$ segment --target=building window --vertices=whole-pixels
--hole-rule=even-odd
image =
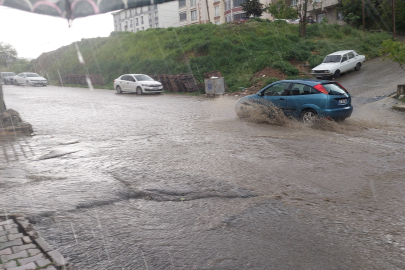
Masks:
[[[136,25],[137,27],[139,25],[138,18],[135,19]]]
[[[196,0],[190,0],[190,7],[192,7],[196,6]]]
[[[149,5],[148,7],[148,11],[151,11],[151,7],[153,6]]]
[[[323,19],[325,16],[325,14],[323,13],[321,14],[317,14],[316,17],[316,21],[317,23],[321,23]]]
[[[220,20],[216,20],[215,23],[217,25],[221,24],[220,23]]]
[[[144,27],[142,27],[142,30],[144,30]]]
[[[179,14],[180,16],[180,22],[187,20],[187,13],[185,12],[183,12]]]
[[[143,9],[143,13],[146,13],[148,10],[148,6],[144,6]]]
[[[220,11],[219,6],[215,6],[214,9],[214,13],[215,15],[213,16],[217,17],[220,16]]]
[[[117,25],[114,25],[114,28],[116,32],[117,30]]]
[[[291,6],[297,6],[297,2],[299,1],[295,0],[291,0]]]
[[[131,29],[133,27],[133,23],[131,18],[130,20],[130,25]]]
[[[227,11],[231,9],[231,0],[226,0],[225,3],[225,11]]]
[[[244,0],[233,0],[233,6],[234,8],[239,6],[246,1]],[[292,0],[295,1],[297,0]]]
[[[144,24],[143,16],[139,17],[141,18],[141,24]]]
[[[159,27],[158,23],[155,23],[155,27],[158,28]]]
[[[249,18],[248,17],[246,13],[238,13],[240,14],[235,14],[233,15],[233,19],[234,21],[238,21],[245,18]]]
[[[225,22],[231,22],[231,16],[229,15],[228,14],[225,18]]]
[[[337,20],[343,20],[343,16],[342,12],[337,12]]]
[[[140,7],[137,8],[137,12],[139,15],[142,11]]]
[[[158,8],[156,3],[154,6],[154,9],[157,9]]]
[[[197,12],[198,11],[194,10],[192,11],[191,12],[191,21],[193,21],[197,20]]]
[[[155,18],[156,17],[158,17],[158,12],[156,10],[154,13]]]
[[[179,8],[185,7],[186,5],[186,0],[179,0]]]

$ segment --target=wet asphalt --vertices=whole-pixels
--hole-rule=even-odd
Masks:
[[[361,71],[345,74],[338,80],[352,93],[355,106],[353,117],[342,123],[311,127],[292,121],[279,125],[260,124],[240,121],[234,111],[235,97],[213,99],[168,94],[156,95],[117,94],[113,91],[49,86],[45,87],[4,86],[6,105],[20,113],[22,118],[34,126],[34,135],[26,137],[18,135],[1,142],[0,207],[4,213],[25,213],[48,243],[57,248],[77,269],[404,269],[405,234],[403,169],[404,115],[390,111],[386,96],[392,93],[402,77],[395,64],[376,59],[365,63]]]

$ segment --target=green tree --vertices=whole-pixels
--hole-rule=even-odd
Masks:
[[[241,4],[243,11],[245,11],[249,17],[253,15],[255,17],[260,17],[264,11],[263,7],[263,3],[262,5],[259,0],[246,0],[245,2]]]
[[[399,63],[400,67],[405,71],[405,43],[389,39],[382,42],[382,48],[380,51],[381,54],[384,55],[383,59],[389,58],[390,59],[398,63]]]
[[[4,67],[8,67],[9,65],[17,60],[17,52],[14,47],[9,44],[1,42],[0,43],[0,66]]]
[[[269,3],[270,4],[266,5],[264,10],[275,18],[278,19],[294,19],[298,18],[298,14],[297,10],[284,0],[277,0],[277,1]]]

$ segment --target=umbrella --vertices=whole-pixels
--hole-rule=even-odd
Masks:
[[[138,7],[167,2],[173,0],[0,0],[0,5],[18,9],[31,12],[65,18],[69,20],[72,20],[76,18],[99,14],[121,9],[125,9]]]

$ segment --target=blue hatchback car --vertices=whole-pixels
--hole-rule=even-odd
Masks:
[[[278,81],[266,86],[257,93],[253,95],[245,96],[237,101],[235,109],[239,117],[243,117],[242,114],[244,108],[250,107],[255,104],[259,104],[263,108],[262,106],[275,107],[283,111],[286,116],[292,116],[302,120],[304,122],[312,122],[318,118],[332,119],[337,121],[341,121],[351,116],[353,109],[351,105],[351,97],[347,90],[337,82],[324,80],[304,79],[299,80],[288,80]]]

